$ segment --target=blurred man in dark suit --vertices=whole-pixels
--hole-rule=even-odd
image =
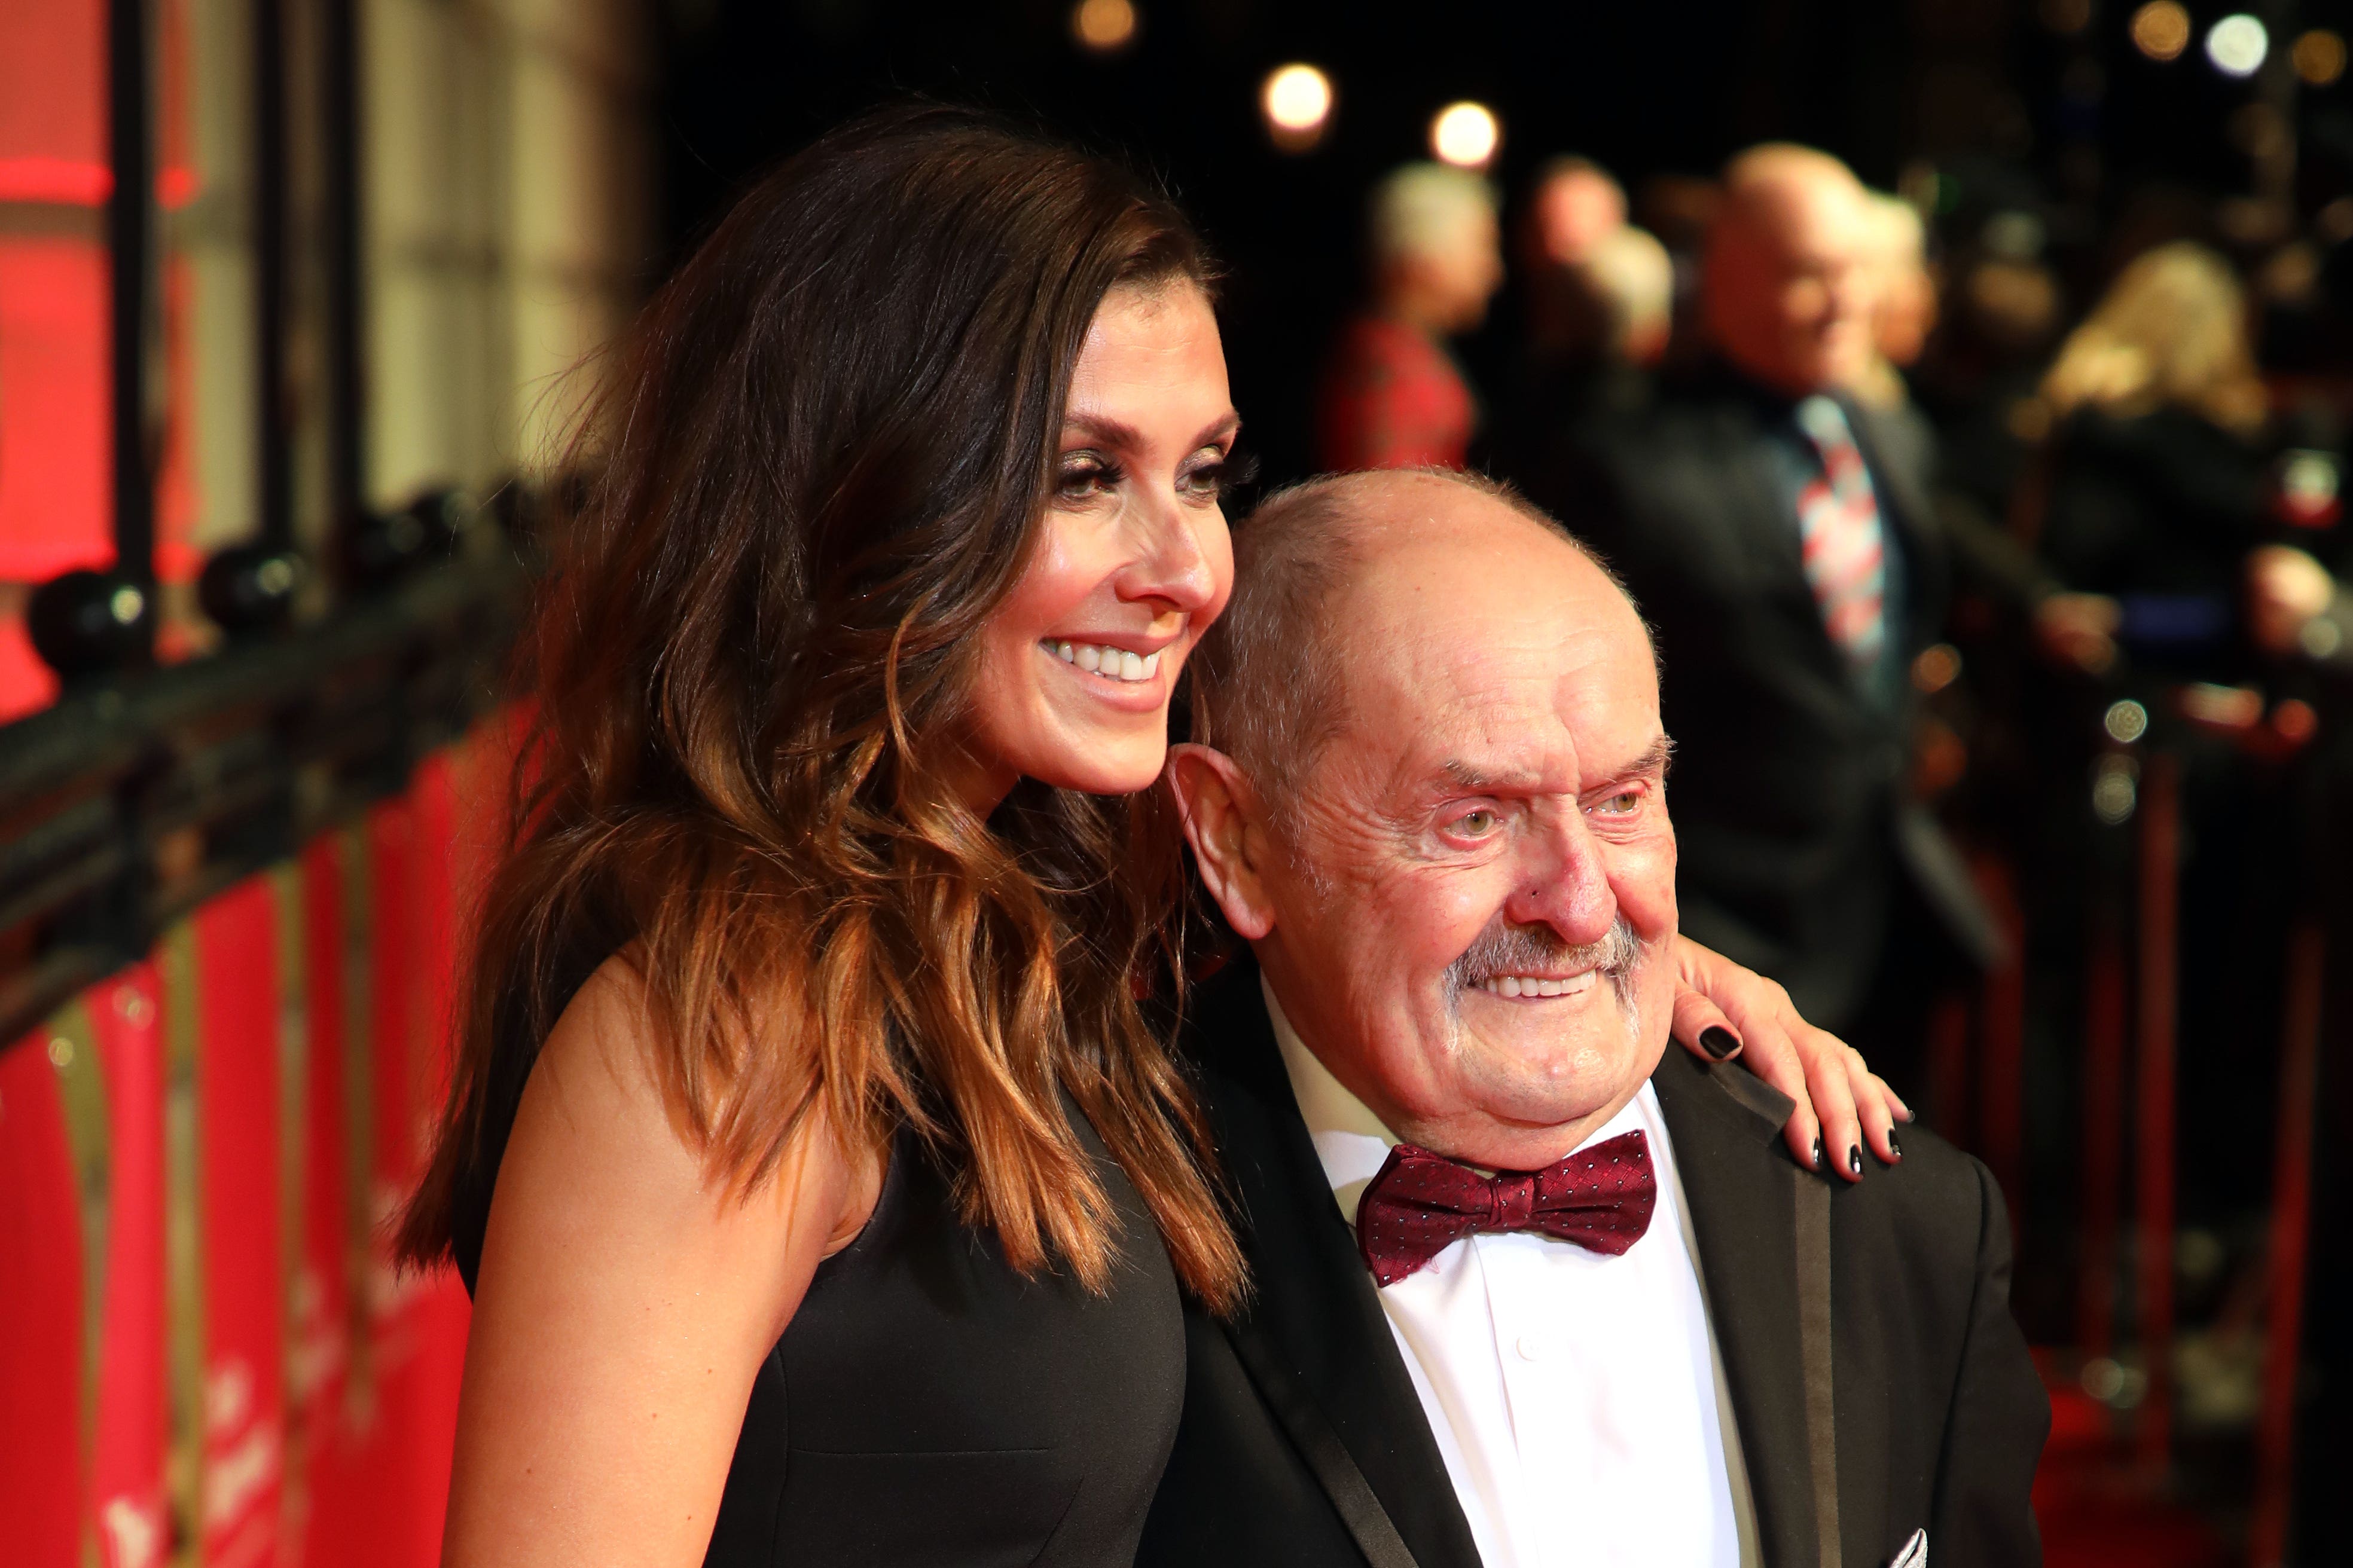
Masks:
[[[1674,784],[1683,928],[1697,939],[1785,983],[1801,1011],[1861,1046],[1901,1089],[1914,1089],[1926,1005],[1939,981],[1992,955],[1996,941],[1957,857],[1915,798],[1907,782],[1915,658],[1938,637],[1948,563],[1917,451],[1849,395],[1873,359],[1870,198],[1845,165],[1810,149],[1768,144],[1731,163],[1704,260],[1703,309],[1715,355],[1693,374],[1669,381],[1648,408],[1558,431],[1513,474],[1547,509],[1573,517],[1620,574],[1659,634],[1666,726],[1679,744]]]

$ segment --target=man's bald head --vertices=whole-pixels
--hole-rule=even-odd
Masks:
[[[1272,494],[1235,530],[1235,587],[1230,601],[1191,659],[1193,738],[1233,756],[1278,816],[1285,813],[1296,788],[1346,719],[1348,696],[1344,678],[1351,665],[1349,597],[1371,573],[1411,569],[1413,550],[1460,545],[1566,554],[1605,581],[1640,625],[1621,585],[1602,563],[1561,524],[1508,488],[1482,477],[1438,468],[1324,475]]]
[[[1704,297],[1706,321],[1718,348],[1736,366],[1760,381],[1794,396],[1849,384],[1868,366],[1871,350],[1871,216],[1867,193],[1850,169],[1832,156],[1809,148],[1775,142],[1736,156],[1723,174],[1723,201],[1710,235],[1705,258]]]
[[[1208,743],[1172,747],[1169,777],[1203,889],[1258,958],[1261,975],[1299,1040],[1398,1136],[1458,1160],[1510,1170],[1539,1169],[1574,1148],[1637,1094],[1665,1047],[1675,984],[1675,840],[1663,794],[1668,754],[1648,633],[1622,590],[1558,525],[1494,485],[1458,476],[1410,471],[1322,480],[1278,498],[1238,531],[1238,591],[1195,661]]]

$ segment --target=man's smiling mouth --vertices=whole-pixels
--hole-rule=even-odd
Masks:
[[[1580,994],[1590,989],[1604,971],[1598,966],[1571,976],[1506,975],[1492,976],[1475,983],[1476,988],[1503,998],[1547,998]]]

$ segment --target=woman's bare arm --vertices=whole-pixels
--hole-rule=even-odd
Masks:
[[[756,1369],[796,1310],[821,1258],[857,1234],[880,1191],[880,1162],[844,1153],[826,1123],[813,1122],[776,1177],[744,1197],[713,1185],[670,1118],[649,1067],[648,1023],[637,974],[617,959],[602,968],[564,1014],[533,1069],[501,1164],[478,1283],[461,1399],[443,1561],[445,1567],[691,1568],[702,1561]]]

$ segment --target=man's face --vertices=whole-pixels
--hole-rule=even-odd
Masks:
[[[1850,385],[1866,370],[1873,350],[1874,282],[1868,261],[1867,210],[1859,189],[1827,174],[1793,176],[1764,190],[1722,217],[1722,232],[1711,246],[1705,277],[1707,315],[1725,355],[1748,374],[1792,395]]]
[[[1450,1154],[1502,1168],[1529,1168],[1559,1157],[1627,1100],[1655,1067],[1670,1026],[1673,973],[1663,950],[1676,933],[1675,841],[1662,796],[1665,751],[1651,647],[1631,605],[1575,550],[1487,496],[1427,478],[1397,481],[1376,504],[1414,513],[1367,547],[1374,559],[1335,606],[1346,694],[1345,724],[1299,784],[1296,806],[1265,829],[1279,847],[1263,877],[1273,929],[1254,945],[1287,1016],[1335,1075],[1404,1137]]]

